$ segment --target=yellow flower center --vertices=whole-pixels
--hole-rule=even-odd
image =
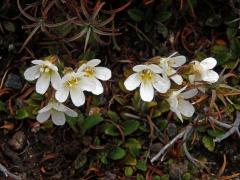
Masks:
[[[194,64],[193,67],[193,71],[195,75],[201,76],[201,75],[204,70],[201,66],[202,65],[196,64]]]
[[[84,75],[88,77],[94,76],[95,72],[94,68],[90,67],[86,67],[84,70],[85,75],[84,73]]]
[[[64,83],[65,87],[71,88],[76,86],[80,80],[80,78],[78,77],[73,77],[71,78]]]
[[[147,69],[146,69],[141,72],[140,73],[140,77],[141,81],[145,82],[148,81],[152,81],[154,76],[153,72],[151,70]]]
[[[52,71],[48,66],[44,65],[43,64],[40,68],[40,72],[42,73],[46,73],[51,74],[51,70]]]

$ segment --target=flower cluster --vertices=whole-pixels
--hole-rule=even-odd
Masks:
[[[170,104],[170,110],[175,113],[180,120],[183,121],[182,115],[186,117],[190,117],[194,114],[195,110],[194,106],[188,101],[185,99],[189,99],[197,95],[199,89],[204,93],[206,88],[199,86],[186,91],[187,87],[186,85],[182,86],[185,82],[178,70],[186,63],[186,57],[181,55],[177,56],[175,53],[168,57],[161,57],[155,58],[152,64],[147,63],[144,65],[137,65],[133,67],[134,73],[127,78],[124,83],[127,90],[131,91],[135,89],[140,86],[140,96],[143,101],[149,102],[153,100],[154,96],[154,89],[160,93],[164,93],[169,97],[165,99]],[[189,70],[187,74],[189,82],[194,86],[196,82],[205,82],[209,84],[217,82],[219,78],[219,76],[215,71],[211,70],[216,66],[217,62],[214,58],[210,57],[200,61],[194,61],[190,62],[188,66]],[[175,87],[179,87],[179,90],[172,90],[170,79],[175,83]]]
[[[124,85],[128,91],[132,91],[139,87],[140,87],[140,96],[143,101],[149,102],[154,99],[154,91],[164,94],[165,100],[169,103],[171,111],[175,113],[180,120],[183,121],[183,117],[189,117],[193,116],[195,109],[189,100],[191,98],[198,94],[198,89],[203,92],[205,92],[205,85],[218,82],[219,76],[215,71],[211,70],[216,66],[217,62],[214,58],[210,57],[205,59],[200,62],[195,60],[186,65],[186,57],[182,55],[176,55],[175,53],[168,57],[155,57],[148,62],[142,65],[137,65],[133,67],[134,73],[125,80]],[[24,75],[26,80],[32,81],[36,80],[36,91],[40,94],[45,94],[51,84],[55,92],[52,96],[50,102],[45,107],[38,111],[37,120],[41,123],[49,119],[50,117],[55,125],[63,125],[66,120],[65,115],[73,117],[77,117],[77,113],[69,108],[62,104],[67,100],[69,96],[73,104],[78,107],[85,103],[85,91],[90,92],[96,95],[102,94],[104,90],[101,81],[105,81],[110,79],[112,75],[111,70],[105,67],[98,66],[102,61],[98,59],[93,59],[81,65],[78,69],[74,70],[70,68],[59,74],[59,70],[55,63],[59,60],[56,56],[49,56],[42,60],[34,60],[31,62],[35,65],[25,70]],[[181,68],[183,67],[188,69],[186,74],[182,73]],[[174,82],[173,89],[170,81]],[[59,76],[63,73],[63,77]]]
[[[71,69],[66,72],[62,78],[59,73],[58,68],[55,64],[57,60],[58,60],[56,56],[49,56],[42,60],[33,60],[32,63],[36,65],[31,67],[24,72],[24,76],[26,80],[31,81],[37,80],[36,85],[36,92],[40,94],[45,94],[51,84],[53,88],[56,92],[54,96],[50,101],[45,107],[38,111],[37,119],[41,124],[47,120],[51,117],[52,121],[55,125],[62,125],[66,122],[65,114],[72,117],[76,117],[77,113],[69,108],[61,104],[66,101],[70,95],[73,104],[77,107],[82,106],[85,102],[85,98],[84,91],[92,92],[93,94],[98,95],[103,93],[103,86],[99,80],[105,81],[111,79],[111,70],[105,67],[98,67],[102,60],[97,59],[93,59],[82,65],[75,71]]]

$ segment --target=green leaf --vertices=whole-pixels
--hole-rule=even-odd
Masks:
[[[146,171],[147,170],[147,166],[145,161],[139,160],[136,165],[136,168],[142,171]]]
[[[192,178],[191,174],[189,173],[184,173],[182,176],[182,180],[191,180]]]
[[[124,172],[125,176],[132,176],[133,175],[133,171],[132,167],[128,167],[130,166],[124,168]]]
[[[143,20],[144,16],[143,12],[137,9],[129,9],[128,12],[127,12],[131,19],[135,21],[135,22],[139,22]]]
[[[215,15],[210,17],[205,21],[207,22],[205,22],[207,26],[212,27],[217,27],[222,23],[222,19],[220,15]]]
[[[161,177],[157,175],[155,176],[154,176],[152,180],[161,180]]]
[[[227,34],[229,40],[233,38],[237,35],[238,29],[236,28],[227,28],[226,34]]]
[[[0,102],[0,113],[2,111],[3,112],[7,112],[6,106],[4,105],[6,104],[1,101]]]
[[[83,121],[83,122],[81,126],[83,131],[85,132],[86,131],[90,129],[103,121],[103,118],[101,116],[97,115],[92,115],[88,117]]]
[[[123,149],[124,148],[119,147],[115,148],[111,153],[110,156],[112,160],[119,160],[123,158],[126,154],[125,150]]]
[[[77,124],[80,122],[79,117],[74,117],[66,116],[66,120],[69,126],[76,132],[78,131],[76,128]]]
[[[126,146],[129,150],[132,156],[137,157],[140,153],[140,149],[142,148],[140,142],[137,140],[133,138],[131,138],[127,140],[126,145]]]
[[[167,27],[163,24],[162,23],[158,23],[157,30],[157,31],[160,35],[161,33],[163,37],[166,38],[167,38],[168,34],[168,30]]]
[[[211,50],[212,54],[214,55],[217,60],[219,65],[222,65],[228,62],[232,59],[233,59],[232,55],[229,50],[226,46],[219,45],[215,45]]]
[[[54,30],[56,33],[57,34],[63,37],[67,36],[72,30],[73,28],[74,27],[70,24],[64,24],[64,25],[54,28]]]
[[[108,154],[106,152],[102,152],[100,155],[100,160],[103,164],[107,165],[108,163],[108,159],[107,158]]]
[[[230,40],[230,48],[234,57],[236,58],[240,57],[240,42],[238,38],[234,38]]]
[[[212,140],[214,139],[208,136],[204,136],[202,139],[202,142],[205,148],[209,150],[211,152],[213,152],[215,147],[215,142]]]
[[[87,156],[81,154],[79,155],[78,155],[74,162],[74,167],[75,169],[79,169],[85,166],[87,162]]]
[[[120,118],[116,112],[112,111],[108,111],[107,114],[109,117],[111,119],[115,121],[119,120]]]
[[[43,100],[44,96],[35,92],[31,94],[31,99],[34,100],[39,101]]]
[[[161,180],[169,180],[170,178],[168,174],[161,176]]]
[[[140,180],[144,180],[146,179],[142,176],[144,175],[138,174],[137,173],[137,178],[135,179]]]
[[[162,131],[167,128],[168,124],[168,120],[159,119],[157,122],[157,124],[160,130]]]
[[[112,124],[108,123],[109,124],[106,124],[104,129],[104,133],[111,136],[118,136],[120,134],[117,128]]]
[[[224,134],[224,132],[216,129],[210,129],[208,130],[207,131],[208,135],[214,138],[217,137],[218,137]]]
[[[10,32],[15,32],[16,30],[15,26],[12,22],[8,21],[4,21],[6,22],[3,22],[3,25],[6,30]]]
[[[139,121],[135,120],[128,120],[130,121],[125,121],[123,125],[124,129],[123,129],[125,137],[126,136],[131,135],[133,133],[138,129],[140,125]]]
[[[16,114],[15,118],[21,120],[29,117],[29,112],[24,108],[20,109],[19,108],[16,112]]]
[[[156,17],[156,21],[164,22],[168,20],[172,15],[172,13],[168,11],[161,11]]]

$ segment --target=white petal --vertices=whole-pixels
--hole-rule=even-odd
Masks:
[[[171,109],[176,110],[178,106],[178,101],[177,97],[172,94],[167,100],[169,104]]]
[[[198,91],[199,90],[203,93],[207,92],[206,91],[206,89],[203,85],[202,87],[198,87]]]
[[[38,113],[41,113],[46,112],[53,108],[53,104],[52,103],[48,103],[47,105],[38,111]]]
[[[131,91],[135,89],[139,86],[140,86],[141,80],[140,82],[139,75],[138,73],[135,73],[131,75],[125,80],[124,85],[125,86],[127,90]]]
[[[44,61],[42,60],[33,60],[31,61],[33,64],[40,65],[44,64]]]
[[[173,111],[181,121],[182,123],[183,121],[183,119],[181,113],[178,109],[171,109],[172,113]]]
[[[36,118],[37,121],[41,123],[42,123],[48,120],[50,116],[50,111],[46,111],[48,112],[38,113],[38,114]]]
[[[155,73],[162,73],[163,71],[158,65],[154,64],[150,64],[149,66],[148,64],[149,69],[153,71]]]
[[[175,91],[172,93],[176,96],[177,96],[184,91],[187,87],[188,86],[184,86],[184,87],[177,91]]]
[[[53,107],[55,110],[63,112],[66,111],[66,105],[65,107],[62,103],[56,102],[57,103],[53,103]]]
[[[94,78],[82,77],[79,82],[76,88],[82,90],[91,91],[95,90],[96,87],[95,82],[93,79]]]
[[[167,78],[165,78],[165,79],[160,76],[161,75],[156,74],[155,77],[155,81],[153,82],[153,86],[158,92],[163,93],[167,92],[167,91],[170,87],[170,80]]]
[[[67,107],[66,106],[65,114],[71,117],[77,117],[78,115],[78,113]]]
[[[99,59],[93,59],[87,62],[87,64],[88,66],[93,67],[94,67],[101,63],[101,60]]]
[[[178,108],[181,113],[182,114],[187,117],[192,117],[193,113],[194,115],[195,109],[192,104],[188,101],[184,100],[180,100],[179,103]]]
[[[182,94],[184,98],[184,99],[188,99],[194,97],[196,94],[197,96],[198,90],[196,89],[197,88],[193,89],[187,91],[183,93]]]
[[[74,105],[78,107],[84,104],[85,102],[85,96],[82,90],[77,88],[73,88],[75,89],[70,89],[70,93],[71,99]]]
[[[54,111],[51,115],[53,123],[56,125],[61,126],[59,125],[64,125],[66,121],[66,119],[64,113],[59,111]]]
[[[215,59],[211,57],[207,58],[200,62],[200,65],[203,66],[204,69],[212,69],[216,66],[217,62],[216,59]]]
[[[176,84],[181,85],[183,81],[183,80],[182,76],[181,76],[177,74],[175,75],[174,75],[170,77]]]
[[[63,85],[61,88],[57,90],[55,94],[55,98],[60,102],[65,102],[69,94],[69,89],[64,87]]]
[[[79,73],[83,72],[83,70],[88,66],[85,64],[83,64],[78,68],[77,73]]]
[[[107,68],[103,67],[95,67],[95,76],[99,79],[105,81],[110,79],[112,75],[111,70]]]
[[[31,81],[32,81],[40,77],[40,73],[39,66],[37,65],[35,66],[33,66],[25,70],[27,71],[24,72],[24,76],[26,80]]]
[[[54,64],[53,64],[49,62],[50,63],[46,63],[49,68],[56,72],[58,71],[57,65],[56,67]]]
[[[36,92],[38,92],[40,94],[44,94],[47,90],[49,86],[50,82],[50,78],[49,74],[45,73],[43,73],[37,81],[36,86]]]
[[[186,57],[184,56],[174,56],[176,57],[171,57],[169,61],[170,63],[171,61],[171,67],[178,67],[184,64],[185,64],[186,60]]]
[[[92,91],[93,94],[98,95],[103,93],[103,87],[100,81],[94,78],[96,88]]]
[[[61,78],[58,72],[54,72],[54,70],[51,75],[51,83],[52,85],[55,90],[59,89],[61,86]]]
[[[144,82],[146,83],[141,83],[140,90],[140,95],[143,101],[147,101],[148,102],[152,101],[152,100],[154,96],[154,90],[152,84],[149,82]]]
[[[190,83],[194,83],[195,79],[195,75],[189,75],[189,81]]]
[[[216,73],[216,72],[212,70],[208,70],[203,77],[202,76],[203,81],[208,81],[206,82],[214,83],[218,81],[219,77],[218,73]]]
[[[148,66],[146,65],[137,65],[133,67],[133,71],[138,72],[139,72],[145,69],[148,69]]]

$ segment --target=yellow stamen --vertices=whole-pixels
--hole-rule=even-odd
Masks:
[[[152,71],[148,69],[143,70],[140,74],[140,77],[141,81],[152,81],[153,77],[153,75],[154,75]]]
[[[80,79],[79,77],[72,77],[72,78],[66,81],[64,85],[66,86],[64,87],[69,87],[69,88],[73,87],[77,85]]]
[[[86,67],[84,70],[85,76],[89,77],[94,76],[95,72],[95,70],[91,67]]]

